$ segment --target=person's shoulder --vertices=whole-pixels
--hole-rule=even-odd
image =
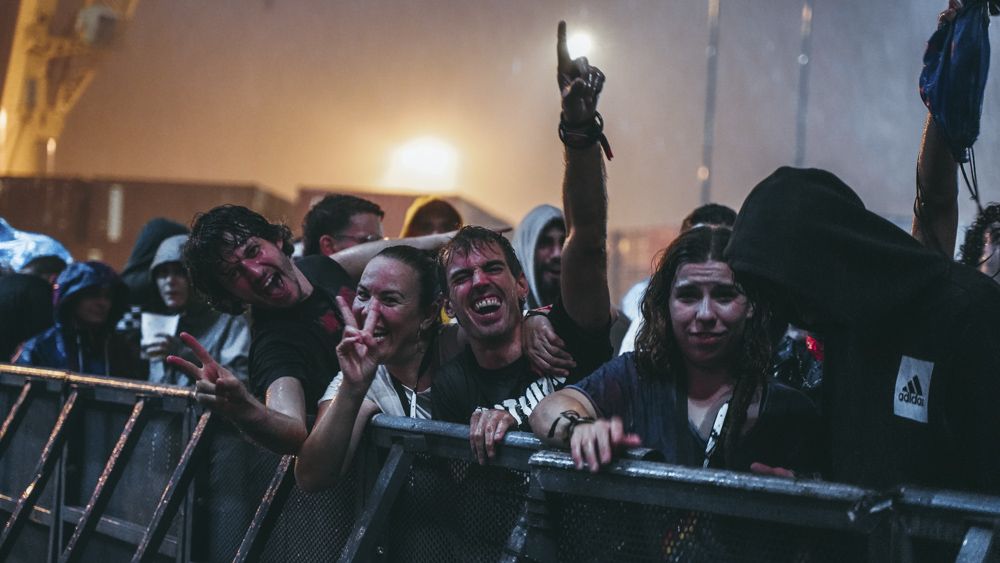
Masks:
[[[436,387],[442,384],[449,384],[465,380],[470,377],[474,377],[478,367],[473,354],[467,346],[456,356],[439,367],[435,375],[434,384]]]
[[[297,268],[313,283],[326,284],[330,282],[338,283],[350,280],[350,277],[346,270],[335,260],[321,254],[303,257],[294,263]]]

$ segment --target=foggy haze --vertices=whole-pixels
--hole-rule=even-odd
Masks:
[[[616,158],[608,165],[611,227],[676,224],[700,200],[696,169],[700,166],[706,83],[707,2],[702,0],[523,1],[141,0],[121,46],[108,56],[67,122],[56,159],[57,173],[257,182],[290,199],[299,185],[382,187],[392,150],[413,138],[433,135],[457,149],[457,192],[514,222],[537,203],[559,203],[563,153],[556,134],[560,102],[555,82],[555,31],[558,20],[566,19],[570,32],[586,30],[595,40],[589,59],[608,75],[600,106]],[[871,210],[908,217],[912,205],[916,154],[925,114],[916,89],[923,51],[945,0],[814,0],[806,165],[831,169],[859,192]],[[802,0],[722,0],[712,200],[738,208],[749,189],[779,165],[791,164],[794,158]],[[997,153],[1000,94],[995,76],[989,83],[977,152],[983,202],[1000,199],[1000,165],[991,157]],[[961,223],[971,220],[972,207],[963,196]]]

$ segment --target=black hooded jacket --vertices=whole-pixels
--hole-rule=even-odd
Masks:
[[[781,168],[754,188],[742,206],[727,253],[728,262],[748,289],[786,312],[792,323],[817,332],[825,346],[823,406],[829,455],[828,478],[871,487],[887,487],[903,484],[1000,492],[1000,382],[1000,285],[977,272],[926,249],[905,232],[866,209],[858,196],[836,176],[825,171]]]
[[[164,218],[154,218],[145,225],[137,238],[130,255],[121,275],[121,279],[129,289],[129,305],[138,305],[144,310],[163,313],[165,308],[149,272],[150,266],[158,248],[165,239],[178,234],[188,234],[188,229],[183,225]]]

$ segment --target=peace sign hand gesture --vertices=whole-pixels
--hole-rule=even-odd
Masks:
[[[605,76],[597,67],[590,65],[586,57],[572,59],[569,53],[566,36],[566,25],[564,21],[559,21],[557,33],[557,80],[562,96],[563,123],[570,126],[587,125],[593,122],[597,109],[598,98],[603,88]]]
[[[166,363],[174,366],[196,381],[196,397],[198,401],[227,418],[238,422],[248,420],[256,413],[259,405],[246,388],[229,370],[218,364],[215,360],[193,336],[183,331],[180,335],[181,341],[190,348],[201,363],[201,368],[180,357],[173,355],[167,356]]]
[[[353,312],[344,299],[338,296],[336,302],[344,321],[345,326],[342,339],[335,350],[337,354],[343,376],[343,384],[361,393],[366,393],[372,382],[379,362],[376,351],[377,344],[373,332],[378,317],[380,313],[380,306],[377,302],[372,304],[369,309],[363,327],[359,329],[357,320]]]

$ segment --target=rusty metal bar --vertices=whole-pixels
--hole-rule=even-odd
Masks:
[[[112,492],[125,467],[125,463],[118,463],[123,459],[127,459],[141,435],[143,427],[148,419],[146,407],[147,399],[141,397],[136,403],[103,470],[78,522],[73,534],[59,558],[60,563],[66,563],[78,561],[83,551],[83,547],[91,536],[106,507]]]
[[[37,462],[33,478],[22,493],[4,527],[0,540],[0,561],[6,560],[10,554],[18,534],[27,520],[31,510],[45,486],[53,470],[66,437],[66,431],[75,412],[75,408],[79,395],[79,390],[73,389],[63,406],[54,426]]]
[[[258,560],[263,549],[268,535],[266,531],[270,529],[277,518],[292,488],[294,474],[291,468],[295,457],[291,455],[285,455],[280,460],[269,484],[248,529],[234,558],[234,563],[239,563]]]
[[[185,398],[195,401],[195,391],[189,388],[161,385],[133,380],[122,379],[105,376],[96,376],[81,374],[63,370],[57,370],[18,365],[0,364],[0,373],[5,373],[63,382],[69,384],[82,386],[121,389],[152,396],[169,396]]]
[[[162,494],[152,518],[132,559],[132,563],[138,563],[150,560],[156,555],[156,548],[163,539],[174,515],[180,504],[184,499],[184,494],[193,476],[196,458],[200,456],[203,451],[203,444],[208,442],[202,439],[211,417],[211,411],[206,411],[201,416],[169,481]]]
[[[34,385],[32,381],[28,380],[24,384],[19,395],[0,428],[0,455],[2,457],[14,428],[18,425],[26,410],[22,408],[27,402],[32,392]]]

